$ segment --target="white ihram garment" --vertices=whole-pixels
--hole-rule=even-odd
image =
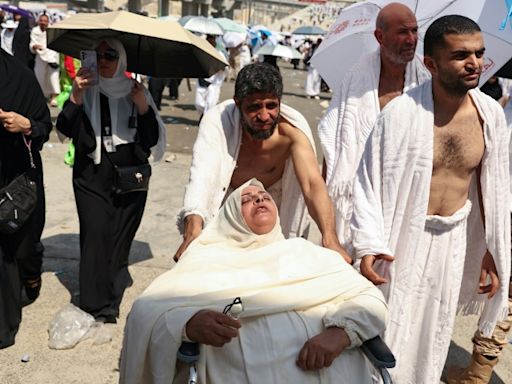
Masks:
[[[256,236],[247,226],[241,212],[241,193],[249,185],[264,186],[253,178],[233,192],[217,215],[189,247],[173,270],[158,277],[135,302],[127,320],[120,366],[120,384],[150,384],[187,383],[180,379],[180,366],[176,367],[176,353],[182,341],[183,330],[190,318],[201,309],[220,311],[236,297],[240,297],[245,308],[239,317],[242,325],[238,336],[221,348],[202,345],[198,365],[199,382],[203,384],[250,383],[301,383],[305,384],[336,383],[357,384],[368,384],[372,382],[370,371],[362,354],[356,347],[383,331],[387,312],[386,304],[379,290],[358,273],[335,252],[315,245],[301,238],[284,240],[278,220],[271,232]],[[306,372],[297,367],[296,360],[305,341],[331,326],[344,328],[352,344],[337,357],[330,368]]]
[[[226,76],[226,70],[221,70],[216,73],[205,80],[211,84],[207,87],[203,87],[199,85],[199,81],[196,81],[196,87],[195,100],[194,104],[196,109],[199,114],[203,114],[217,104],[219,100],[221,88],[223,83]]]
[[[236,166],[243,132],[240,122],[241,117],[238,109],[233,100],[226,100],[205,113],[201,121],[198,134],[194,146],[189,182],[185,191],[183,207],[180,211],[177,218],[177,224],[179,231],[183,234],[184,224],[184,219],[187,215],[194,214],[201,216],[206,226],[217,213],[231,184],[231,179]],[[309,225],[308,214],[301,189],[296,176],[291,156],[286,162],[282,178],[282,194],[283,198],[279,208],[282,231],[286,238],[299,237],[305,235]],[[309,126],[305,118],[299,112],[281,102],[280,109],[281,116],[285,119],[294,127],[300,130],[308,139],[313,150],[315,150],[314,140]]]
[[[319,95],[321,86],[321,78],[319,73],[317,69],[311,64],[310,64],[308,68],[308,71],[305,84],[305,91],[308,96],[315,96]]]
[[[481,311],[479,329],[487,335],[491,334],[497,321],[504,319],[508,312],[508,281],[510,273],[510,239],[508,134],[502,109],[497,102],[476,89],[469,92],[483,122],[485,150],[481,165],[481,183],[485,220],[485,233],[480,210],[475,172],[470,186],[469,197],[472,207],[467,224],[467,251],[465,256],[462,283],[458,276],[458,263],[466,245],[461,243],[462,234],[450,233],[452,244],[442,244],[441,236],[432,236],[431,247],[440,245],[445,261],[436,272],[435,281],[429,274],[438,262],[428,254],[425,235],[430,188],[433,158],[433,101],[430,80],[390,102],[380,115],[366,146],[354,186],[354,212],[352,220],[353,244],[356,258],[374,254],[390,254],[396,258],[393,262],[376,261],[375,270],[388,279],[389,283],[379,286],[389,302],[390,318],[385,336],[398,360],[394,374],[400,384],[430,384],[435,381],[422,378],[428,367],[439,373],[446,356],[445,345],[439,345],[438,335],[444,338],[441,342],[449,342],[449,332],[456,314],[455,294],[460,286],[458,309],[462,314],[476,314]],[[487,248],[493,256],[500,280],[500,288],[492,299],[477,293],[482,258]],[[417,319],[427,319],[428,323],[416,324]],[[410,334],[415,335],[413,340],[405,341]],[[420,328],[429,332],[418,335]],[[433,304],[424,300],[434,300],[438,308]],[[453,265],[446,265],[448,256]]]
[[[47,35],[46,31],[42,31],[38,25],[31,30],[29,49],[30,48],[31,52],[36,54],[34,68],[34,72],[45,97],[60,94],[59,68],[53,68],[47,63],[52,63],[59,64],[59,56],[58,52],[51,50],[47,48]],[[42,49],[33,49],[34,45],[40,45]]]
[[[327,168],[327,175],[326,180],[329,193],[334,203],[336,216],[336,226],[338,237],[343,246],[351,253],[351,242],[350,223],[353,207],[352,191],[354,178],[368,137],[380,111],[379,97],[378,93],[381,67],[380,49],[361,58],[344,77],[343,81],[340,87],[335,93],[329,107],[318,126],[318,134],[322,147]],[[404,82],[404,92],[422,83],[430,78],[430,74],[419,57],[415,56],[406,68]]]

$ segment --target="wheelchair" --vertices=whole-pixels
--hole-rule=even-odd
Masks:
[[[394,356],[391,351],[379,335],[364,342],[360,347],[367,358],[381,375],[383,384],[392,384],[392,382],[388,369],[395,367],[396,362]],[[194,342],[182,342],[177,354],[178,360],[188,365],[189,369],[189,377],[188,384],[198,384],[196,364],[199,359],[200,351],[199,344]],[[231,316],[237,320],[239,315],[243,311],[243,307],[241,299],[238,296],[233,302],[224,308],[223,313]]]

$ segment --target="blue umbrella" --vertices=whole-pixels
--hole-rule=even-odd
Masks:
[[[31,11],[26,10],[10,4],[0,4],[0,9],[6,12],[14,14],[17,14],[28,19],[33,18],[35,18],[34,17]]]
[[[327,32],[326,31],[319,27],[315,26],[303,26],[296,29],[291,33],[293,34],[306,35],[323,35]]]

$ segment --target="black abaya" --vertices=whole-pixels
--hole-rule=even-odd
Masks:
[[[60,114],[57,121],[57,129],[74,140],[75,148],[75,162],[73,170],[73,184],[80,225],[80,245],[81,249],[80,270],[80,307],[95,317],[118,317],[120,304],[124,291],[132,282],[128,269],[128,258],[131,245],[141,221],[148,192],[135,192],[119,195],[112,191],[114,169],[113,162],[117,165],[133,165],[146,163],[150,148],[158,142],[158,125],[154,111],[150,108],[146,115],[138,115],[137,143],[118,145],[115,153],[107,153],[102,144],[101,163],[96,166],[88,155],[95,149],[95,137],[89,120],[81,107],[69,102]],[[101,94],[101,119],[102,127],[109,126],[110,117],[107,98]]]
[[[20,265],[24,271],[24,277],[30,275],[36,278],[40,277],[42,260],[41,255],[36,257],[35,249],[38,239],[40,223],[44,218],[44,198],[40,197],[36,208],[29,219],[21,229],[13,235],[0,235],[0,348],[4,348],[13,344],[21,319],[21,296]],[[39,196],[44,196],[42,180],[42,164],[39,152],[44,142],[48,140],[52,125],[49,111],[35,76],[28,68],[21,66],[17,60],[4,51],[0,49],[0,107],[5,111],[13,111],[28,118],[31,122],[32,130],[31,138],[32,142],[32,154],[40,177],[36,181]],[[29,169],[30,165],[28,152],[23,140],[21,133],[9,133],[0,123],[0,188],[6,186],[17,176]]]

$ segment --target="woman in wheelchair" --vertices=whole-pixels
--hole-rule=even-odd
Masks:
[[[127,320],[120,365],[120,383],[187,383],[188,368],[175,360],[182,341],[200,342],[200,356],[197,365],[199,383],[263,383],[346,383],[360,384],[372,382],[371,368],[358,347],[384,330],[387,313],[387,306],[379,290],[358,273],[335,252],[299,238],[285,240],[281,232],[276,206],[259,181],[252,179],[233,192],[215,217],[188,249],[174,268],[157,278],[135,302]],[[236,297],[241,297],[244,307],[239,319],[232,318],[221,310]]]

